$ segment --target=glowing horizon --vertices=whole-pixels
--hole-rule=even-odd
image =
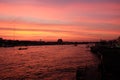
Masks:
[[[0,0],[0,37],[7,39],[26,40],[39,40],[41,39],[45,41],[55,41],[60,38],[61,38],[66,41],[90,41],[102,39],[113,39],[119,36],[120,36],[120,1],[118,0],[91,0],[92,1],[86,0]]]

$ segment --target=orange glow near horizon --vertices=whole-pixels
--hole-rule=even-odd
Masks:
[[[47,41],[55,41],[59,38],[61,38],[66,41],[92,41],[102,39],[113,39],[119,36],[120,36],[120,22],[119,24],[120,18],[120,7],[119,2],[116,2],[116,0],[111,1],[113,2],[107,2],[103,0],[99,1],[98,2],[93,0],[89,4],[89,0],[82,1],[80,2],[76,0],[64,1],[59,1],[59,3],[53,1],[55,1],[56,0],[51,0],[51,3],[47,0],[43,1],[41,0],[37,2],[37,0],[29,0],[31,1],[26,0],[16,1],[12,0],[11,2],[8,0],[4,0],[6,1],[0,1],[0,37],[7,39],[24,40],[39,40],[41,39]]]

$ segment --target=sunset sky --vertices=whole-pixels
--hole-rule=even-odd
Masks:
[[[0,0],[0,37],[7,39],[27,40],[39,40],[41,39],[45,41],[54,41],[58,39],[59,38],[61,38],[66,41],[90,41],[104,39],[112,39],[117,38],[120,34],[120,0]]]

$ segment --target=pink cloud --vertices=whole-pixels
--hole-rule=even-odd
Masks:
[[[60,36],[66,39],[67,40],[71,40],[75,39],[75,38],[79,40],[82,38],[86,40],[87,39],[97,39],[99,35],[99,38],[109,39],[110,38],[114,38],[114,36],[118,36],[120,35],[119,30],[120,32],[120,22],[119,24],[120,18],[120,7],[119,3],[88,3],[84,2],[78,3],[74,2],[65,5],[59,6],[61,5],[42,4],[41,5],[29,4],[18,4],[20,5],[13,3],[15,4],[5,3],[0,3],[0,28],[2,29],[4,28],[9,29],[7,30],[3,30],[3,33],[2,32],[1,36],[9,36],[7,35],[3,35],[4,31],[7,31],[11,29],[9,28],[13,28],[15,27],[17,31],[22,31],[22,30],[30,32],[32,30],[38,30],[37,33],[38,31],[37,35],[40,31],[47,32],[45,33],[50,32],[52,37],[54,39]],[[33,38],[37,39],[34,34],[32,37],[33,40]],[[42,38],[46,38],[49,36],[47,35],[46,35]],[[56,35],[54,34],[59,33],[60,35]],[[25,36],[29,36],[31,35],[27,35]],[[18,36],[15,37],[18,38]],[[12,35],[12,30],[11,33]]]

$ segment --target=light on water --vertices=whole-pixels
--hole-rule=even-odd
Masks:
[[[19,80],[25,79],[26,80],[63,80],[75,80],[76,74],[76,68],[82,66],[92,66],[96,64],[97,64],[97,60],[95,56],[90,52],[88,48],[86,48],[86,45],[80,45],[76,46],[72,45],[61,45],[57,46],[58,45],[54,46],[28,46],[28,49],[24,50],[18,50],[18,47],[8,48],[0,48],[0,80],[2,79]]]

